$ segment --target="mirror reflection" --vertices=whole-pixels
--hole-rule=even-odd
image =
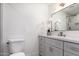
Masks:
[[[79,3],[75,3],[73,4],[72,4],[64,8],[63,8],[60,10],[53,13],[50,13],[50,16],[49,21],[53,22],[52,23],[52,27],[51,25],[52,31],[65,30],[79,30]]]

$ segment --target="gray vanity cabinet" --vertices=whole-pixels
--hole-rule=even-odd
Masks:
[[[64,42],[64,55],[67,56],[79,56],[79,44],[67,42]]]
[[[62,56],[63,54],[63,50],[52,46],[51,45],[47,45],[46,48],[46,53],[45,51],[46,54],[44,55],[49,56]]]
[[[46,43],[46,52],[45,52],[47,56],[62,56],[63,54],[63,42],[61,41],[56,40],[52,38],[47,38]]]
[[[55,40],[50,38],[44,37],[40,37],[39,41],[40,39],[39,43],[41,44],[39,45],[40,47],[39,46],[40,55],[45,56],[62,56],[63,54],[63,42],[61,41]]]
[[[44,37],[40,36],[39,39],[39,51],[40,55],[45,56],[79,56],[79,44],[78,44],[71,42],[65,41],[61,41],[57,39],[46,37]]]
[[[45,52],[46,48],[45,46],[46,46],[45,42],[46,38],[44,37],[39,36],[39,55],[45,56]]]

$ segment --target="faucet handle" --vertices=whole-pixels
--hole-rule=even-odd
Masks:
[[[65,37],[67,35],[63,34],[63,32],[59,32],[58,36],[64,36]]]
[[[58,36],[62,36],[63,32],[59,32],[58,35]]]
[[[66,37],[65,33],[64,35],[61,35],[65,37]]]

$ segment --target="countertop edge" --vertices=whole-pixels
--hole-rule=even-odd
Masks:
[[[39,35],[37,36],[49,38],[52,39],[56,40],[54,39],[66,42],[74,43],[79,44],[79,39],[77,38],[66,37],[60,36],[51,36],[43,35]]]

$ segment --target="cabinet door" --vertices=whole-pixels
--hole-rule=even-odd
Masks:
[[[63,42],[61,41],[55,40],[45,37],[40,37],[39,42],[39,49],[40,55],[45,56],[62,56],[63,54]]]
[[[40,37],[39,42],[39,51],[40,55],[45,56],[45,42],[46,38],[42,37]]]
[[[79,56],[76,54],[74,54],[70,52],[64,52],[64,56]]]
[[[47,38],[46,43],[53,46],[63,49],[63,42],[55,39],[56,38]]]
[[[64,42],[64,51],[66,51],[79,55],[79,44],[70,43],[68,42]]]
[[[62,56],[63,54],[63,50],[52,46],[47,44],[46,46],[46,50],[45,55],[48,56]]]

